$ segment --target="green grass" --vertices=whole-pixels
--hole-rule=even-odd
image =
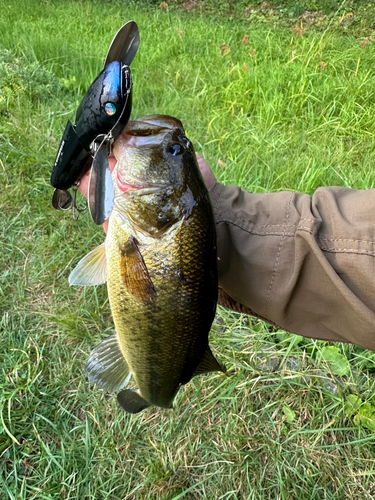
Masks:
[[[326,28],[312,26],[300,37],[284,24],[275,24],[270,13],[264,22],[189,12],[171,7],[168,12],[135,2],[106,1],[0,1],[0,272],[0,496],[9,500],[74,499],[111,500],[150,499],[269,500],[372,499],[375,493],[374,433],[355,415],[348,417],[345,404],[352,393],[369,405],[375,405],[374,354],[354,346],[337,345],[350,367],[341,377],[320,355],[328,344],[277,332],[263,322],[219,309],[210,337],[214,352],[229,368],[229,377],[214,375],[196,378],[179,392],[173,412],[151,409],[133,417],[120,412],[114,399],[88,384],[83,368],[89,352],[113,327],[105,287],[84,290],[68,288],[67,276],[79,259],[104,238],[85,213],[77,222],[51,208],[50,171],[66,121],[73,118],[78,103],[100,69],[113,34],[126,20],[133,19],[140,25],[141,47],[132,67],[134,82],[134,117],[154,113],[178,115],[197,150],[211,163],[220,181],[260,192],[290,189],[311,193],[320,185],[342,185],[360,189],[374,187],[375,119],[375,41],[363,46],[363,37],[348,36],[332,24]],[[222,58],[220,47],[224,42],[231,51]],[[241,43],[246,34],[250,43]]]

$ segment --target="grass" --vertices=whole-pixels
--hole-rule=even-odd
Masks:
[[[374,354],[357,347],[336,344],[350,368],[340,377],[320,355],[328,344],[278,332],[261,321],[219,309],[210,340],[216,354],[229,368],[229,377],[214,375],[196,378],[179,392],[173,412],[151,409],[133,417],[120,412],[115,401],[89,385],[82,370],[89,352],[113,327],[105,288],[70,290],[66,279],[77,261],[104,238],[84,214],[76,224],[69,216],[51,210],[49,174],[67,118],[73,119],[78,102],[100,69],[112,35],[126,20],[135,19],[140,26],[141,48],[132,66],[134,82],[134,117],[154,113],[178,115],[198,151],[209,161],[221,182],[236,183],[252,191],[300,190],[311,193],[320,185],[342,185],[362,189],[374,187],[373,161],[375,150],[375,43],[339,32],[333,24],[324,30],[314,25],[300,36],[291,27],[246,19],[201,15],[199,11],[186,12],[172,7],[167,11],[134,2],[105,1],[40,1],[11,3],[0,0],[0,249],[1,275],[0,298],[0,491],[9,500],[71,499],[120,500],[234,499],[372,499],[375,493],[374,434],[346,408],[349,395],[357,395],[363,404],[375,405]]]
[[[331,32],[343,33],[368,38],[374,30],[375,3],[370,0],[270,0],[266,1],[260,0],[167,0],[167,2],[160,2],[160,0],[140,0],[144,4],[148,4],[173,11],[176,7],[188,11],[216,17],[223,17],[231,19],[245,19],[249,22],[278,28],[283,27],[293,28],[297,31],[313,28],[318,31],[324,31],[328,26]]]

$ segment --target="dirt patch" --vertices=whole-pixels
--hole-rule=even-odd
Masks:
[[[200,9],[203,8],[204,4],[204,2],[202,1],[191,0],[187,0],[183,3],[182,3],[181,7],[186,10],[189,11],[196,9]]]

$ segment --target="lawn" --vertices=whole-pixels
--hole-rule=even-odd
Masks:
[[[361,189],[375,187],[375,42],[355,11],[316,14],[302,18],[301,12],[286,12],[286,17],[258,3],[244,16],[224,9],[216,16],[214,9],[185,8],[130,1],[0,0],[0,411],[0,497],[11,500],[147,500],[239,500],[271,500],[372,499],[375,494],[375,355],[359,347],[315,341],[278,331],[264,322],[219,308],[209,339],[214,352],[227,366],[229,376],[214,374],[193,379],[177,396],[173,410],[149,409],[133,417],[119,410],[116,400],[88,383],[83,369],[90,350],[113,329],[105,286],[89,289],[69,288],[67,277],[80,258],[104,239],[104,233],[93,224],[85,212],[76,223],[69,215],[52,210],[49,175],[67,119],[71,119],[85,91],[101,68],[109,44],[116,30],[130,18],[139,24],[142,45],[132,65],[134,85],[133,117],[156,113],[175,115],[181,119],[197,151],[208,160],[220,181],[257,192],[295,190],[311,193],[321,185],[338,185]]]

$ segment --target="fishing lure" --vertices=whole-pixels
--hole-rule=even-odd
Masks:
[[[73,210],[73,218],[77,219],[80,212],[87,208],[78,208],[76,201],[76,195],[80,179],[91,166],[91,171],[89,180],[88,205],[91,216],[95,224],[100,225],[104,223],[112,213],[114,193],[108,159],[112,144],[119,136],[129,120],[132,107],[132,80],[130,66],[137,52],[140,40],[137,24],[132,20],[121,27],[113,39],[106,57],[103,70],[97,76],[85,94],[77,110],[74,126],[69,119],[63,134],[52,171],[51,178],[51,185],[55,188],[51,203],[56,210]],[[68,191],[72,187],[72,194]]]

